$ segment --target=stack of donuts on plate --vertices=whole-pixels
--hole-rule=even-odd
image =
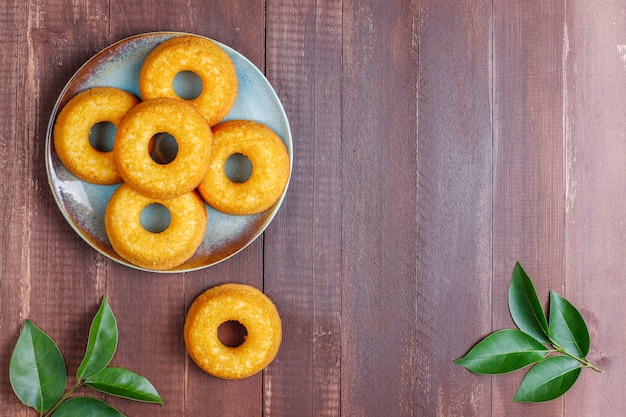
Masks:
[[[151,270],[167,270],[177,267],[191,258],[203,240],[207,224],[207,213],[204,202],[221,212],[232,215],[256,214],[269,209],[281,196],[288,182],[290,163],[285,144],[273,131],[261,123],[245,120],[223,120],[235,103],[238,91],[236,68],[227,53],[210,39],[189,35],[181,35],[163,41],[148,54],[140,69],[139,88],[141,100],[131,93],[112,87],[96,87],[85,90],[72,97],[60,111],[53,130],[54,148],[60,160],[70,172],[83,181],[101,185],[122,183],[112,195],[105,212],[105,227],[109,241],[118,255],[133,265]],[[117,127],[112,152],[96,150],[90,142],[89,135],[93,125],[108,121]],[[194,73],[202,80],[202,92],[193,99],[182,99],[174,89],[173,79],[184,70]],[[162,205],[169,211],[170,221],[164,229],[157,232],[146,230],[141,223],[141,212],[150,205]],[[234,181],[226,173],[226,161],[235,154],[245,155],[252,166],[252,174],[243,181]],[[170,160],[160,160],[155,155],[159,152],[158,138],[166,133],[175,139],[176,155]]]

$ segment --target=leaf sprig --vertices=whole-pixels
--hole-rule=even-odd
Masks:
[[[118,338],[117,322],[105,296],[91,324],[85,355],[76,373],[77,383],[66,392],[67,384],[67,368],[63,357],[56,343],[45,333],[27,319],[12,354],[10,362],[10,381],[14,392],[23,403],[39,412],[40,417],[77,417],[87,415],[97,415],[103,417],[126,417],[122,413],[105,402],[96,398],[72,396],[80,386],[87,386],[104,393],[133,400],[163,405],[163,401],[154,387],[146,378],[127,369],[109,366],[117,348]]]
[[[487,336],[479,342],[464,356],[453,362],[475,373],[492,375],[512,372],[532,365],[522,381],[514,398],[515,402],[543,402],[558,398],[570,389],[576,381],[584,367],[602,372],[587,359],[590,347],[589,333],[584,319],[573,305],[554,291],[550,291],[549,322],[544,312],[533,284],[518,261],[514,269],[508,293],[508,303],[511,316],[518,329],[507,329],[499,330]]]

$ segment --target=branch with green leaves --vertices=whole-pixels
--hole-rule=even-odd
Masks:
[[[511,316],[518,329],[501,329],[489,335],[476,344],[466,355],[453,362],[477,374],[487,374],[491,375],[508,373],[532,365],[522,381],[514,398],[515,402],[543,402],[558,398],[570,389],[576,381],[584,367],[602,372],[587,359],[590,348],[590,337],[585,321],[579,312],[570,302],[553,291],[550,291],[549,310],[548,319],[544,312],[532,282],[518,261],[514,269],[508,293],[508,303]]]
[[[73,395],[78,388],[86,386],[103,393],[132,400],[159,404],[163,406],[163,401],[154,387],[146,378],[127,369],[109,366],[117,348],[118,338],[117,322],[105,296],[91,324],[85,354],[76,374],[77,383],[67,390],[67,370],[65,361],[56,343],[30,320],[26,320],[10,359],[10,381],[14,392],[23,403],[39,412],[40,417],[77,417],[87,415],[97,415],[103,417],[125,417],[122,413],[105,402],[97,398]]]

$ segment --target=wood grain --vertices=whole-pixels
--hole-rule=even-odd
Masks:
[[[512,271],[516,261],[520,262],[534,282],[540,299],[546,303],[549,289],[560,292],[564,285],[564,200],[565,188],[563,158],[563,64],[564,1],[510,2],[494,5],[494,116],[493,120],[494,142],[493,255],[493,329],[513,326],[508,312],[507,295]],[[493,415],[511,415],[522,414],[528,416],[561,415],[563,406],[562,399],[545,404],[517,404],[511,402],[525,372],[519,372],[493,379]]]
[[[275,365],[270,366],[265,375],[264,413],[269,416],[305,415],[326,416],[340,416],[341,312],[341,257],[342,253],[341,202],[337,197],[342,195],[341,124],[341,57],[342,17],[341,2],[289,1],[267,1],[267,75],[283,102],[291,124],[294,141],[294,167],[288,193],[282,209],[267,232],[265,243],[265,292],[276,301],[283,319],[284,331],[283,344]]]
[[[416,340],[419,369],[416,376],[419,383],[417,416],[491,416],[491,378],[473,375],[451,361],[465,354],[470,347],[491,331],[492,239],[492,166],[491,93],[491,1],[458,2],[453,0],[423,4],[420,9],[419,46],[418,152],[417,243],[418,308],[417,313],[418,332]]]
[[[566,399],[564,407],[566,415],[579,416],[599,414],[623,415],[626,411],[626,402],[618,398],[619,387],[625,384],[625,335],[619,323],[626,313],[623,288],[626,265],[625,201],[626,151],[623,132],[626,126],[624,98],[626,94],[625,57],[626,19],[622,3],[608,1],[603,8],[594,8],[582,1],[568,2],[566,18],[565,56],[567,93],[565,97],[565,169],[566,177],[565,252],[566,278],[565,295],[580,309],[588,324],[592,342],[590,358],[604,370],[603,374],[584,372]]]
[[[343,162],[342,225],[343,246],[342,263],[342,339],[344,349],[341,362],[342,394],[342,414],[370,416],[389,415],[413,415],[416,411],[415,394],[417,356],[414,346],[417,336],[416,320],[417,280],[416,262],[417,234],[416,211],[417,192],[416,173],[417,151],[416,135],[417,60],[416,29],[417,11],[414,3],[376,3],[352,2],[344,5],[343,36],[342,158]]]
[[[24,235],[28,236],[30,214],[27,208],[32,202],[31,194],[21,191],[29,188],[29,179],[31,159],[27,158],[6,158],[7,155],[25,155],[29,147],[27,140],[16,141],[15,138],[25,138],[28,108],[35,104],[13,99],[25,91],[27,81],[28,47],[18,41],[26,37],[29,17],[27,4],[23,2],[17,3],[6,2],[0,5],[0,26],[2,30],[0,38],[0,49],[6,73],[1,84],[7,98],[2,101],[0,116],[0,152],[3,156],[0,160],[2,183],[0,187],[0,210],[3,214],[2,231],[0,238],[0,362],[2,367],[0,375],[0,398],[6,413],[15,416],[25,416],[29,413],[14,398],[9,382],[7,369],[12,349],[21,329],[21,322],[30,315],[31,301],[31,277],[29,268],[30,242]],[[9,172],[14,175],[15,181],[6,181]],[[15,31],[8,30],[15,27]]]

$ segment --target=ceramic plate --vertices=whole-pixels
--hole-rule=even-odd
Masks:
[[[157,45],[168,38],[184,34],[176,32],[158,32],[138,35],[120,41],[101,51],[83,65],[70,80],[61,93],[53,109],[46,135],[46,166],[49,183],[56,202],[63,215],[76,232],[90,245],[105,256],[129,267],[145,270],[128,263],[117,255],[109,243],[104,226],[104,214],[109,198],[118,185],[110,186],[95,185],[79,180],[66,169],[55,154],[52,138],[52,130],[58,113],[68,100],[82,90],[99,86],[116,87],[133,93],[139,97],[138,75],[146,55]],[[284,197],[284,193],[278,202],[266,212],[248,216],[234,216],[221,213],[207,205],[208,222],[204,240],[192,258],[182,265],[172,270],[154,272],[183,272],[204,268],[229,258],[254,241],[268,226],[278,210]],[[264,76],[250,61],[233,49],[217,42],[219,46],[227,52],[235,64],[238,80],[238,97],[232,109],[225,119],[245,119],[263,123],[275,131],[285,143],[292,165],[293,159],[291,133],[287,117],[281,103],[272,87]]]

